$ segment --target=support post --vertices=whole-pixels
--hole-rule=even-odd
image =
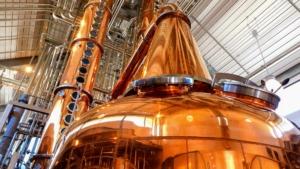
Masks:
[[[8,121],[5,132],[4,133],[0,142],[0,161],[4,160],[3,159],[3,158],[7,152],[13,137],[17,129],[19,123],[24,111],[24,109],[19,107],[13,107],[11,114],[8,117]],[[22,94],[19,98],[18,102],[27,104],[28,102],[28,95],[26,94]],[[5,121],[3,118],[0,120],[4,120]],[[2,124],[2,121],[1,122]]]

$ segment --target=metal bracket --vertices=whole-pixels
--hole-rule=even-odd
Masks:
[[[45,115],[49,115],[50,113],[48,109],[38,108],[40,107],[33,106],[26,104],[18,102],[14,102],[16,101],[12,102],[13,106],[14,106],[26,109],[26,110],[30,110],[36,112],[41,113]]]
[[[267,91],[262,88],[255,83],[250,80],[237,75],[225,73],[216,73],[215,75],[212,83],[212,87],[214,87],[218,84],[221,88],[222,91],[228,93],[232,93],[251,97],[262,100],[272,105],[271,109],[276,109],[280,100],[280,98],[275,94]],[[227,81],[220,83],[221,80],[227,80]],[[229,82],[231,81],[238,81],[236,82]]]
[[[212,81],[212,87],[216,86],[214,85],[216,84],[221,80],[233,80],[239,82],[241,82],[243,84],[249,85],[257,87],[260,87],[257,84],[248,79],[234,74],[224,73],[216,73]]]
[[[79,88],[76,86],[74,86],[70,84],[63,84],[61,85],[56,88],[55,87],[54,94],[55,96],[59,91],[67,89],[71,89],[76,90]],[[83,89],[81,89],[82,92],[87,95],[90,101],[91,104],[93,102],[93,98],[92,94],[87,91]]]
[[[82,41],[87,42],[93,42],[99,49],[103,54],[103,50],[104,52],[102,45],[100,44],[94,39],[87,37],[83,38],[85,37],[82,38],[79,38],[75,39],[71,42],[70,46],[72,46],[78,42]]]

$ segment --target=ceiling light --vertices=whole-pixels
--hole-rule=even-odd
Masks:
[[[269,75],[271,76],[268,76],[264,79],[263,79],[265,87],[268,91],[273,92],[280,88],[281,87],[281,83],[273,76]]]
[[[33,71],[33,70],[32,66],[26,66],[25,68],[25,72],[28,73],[32,73]]]

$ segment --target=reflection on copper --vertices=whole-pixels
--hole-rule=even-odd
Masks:
[[[95,82],[95,75],[99,67],[98,63],[103,53],[102,46],[105,37],[106,31],[111,15],[111,9],[113,4],[113,0],[107,0],[102,19],[99,26],[98,35],[95,39],[90,38],[89,34],[91,30],[91,26],[93,22],[99,2],[91,1],[85,8],[83,16],[78,30],[74,40],[71,44],[71,52],[63,74],[61,80],[61,86],[57,89],[54,104],[55,105],[47,123],[42,137],[38,154],[46,155],[51,155],[55,150],[55,146],[60,138],[62,133],[69,124],[65,121],[64,117],[73,117],[76,121],[79,119],[79,115],[88,110],[88,106],[93,101],[90,94]],[[90,65],[85,78],[83,78],[84,82],[83,85],[76,82],[76,78],[79,74],[78,69],[82,59],[88,42],[92,42],[96,46],[92,49],[92,53],[90,57]],[[35,162],[38,165],[42,168],[47,168],[49,159],[37,158]],[[77,90],[78,87],[81,87],[81,95],[79,99],[74,100],[72,93]],[[77,109],[71,110],[70,107],[70,103],[74,102]],[[73,119],[69,119],[71,124]],[[79,145],[79,142],[75,143]]]
[[[154,12],[154,6],[155,0],[145,0],[142,2],[141,17],[142,15],[141,19],[141,23],[140,28],[138,35],[139,38],[141,35],[144,36],[144,34],[149,27],[151,23],[154,18],[155,13]]]
[[[274,105],[271,104],[264,100],[253,97],[240,94],[234,93],[224,92],[219,89],[216,88],[214,91],[215,91],[215,94],[226,97],[229,97],[240,101],[251,105],[259,107],[264,109],[273,110],[275,109]]]
[[[196,79],[198,78],[194,79],[194,83],[191,90],[194,92],[208,92],[212,93],[213,91],[212,86],[211,88],[211,83],[209,83],[210,81],[205,82],[203,81],[198,80]]]
[[[53,154],[55,144],[60,136],[60,132],[62,128],[63,124],[63,116],[67,114],[67,105],[70,101],[72,97],[68,97],[73,90],[63,90],[62,96],[56,95],[54,102],[54,105],[57,105],[58,101],[62,103],[58,106],[54,106],[54,107],[45,127],[44,131],[39,148],[38,154]],[[72,46],[70,56],[63,74],[61,78],[61,83],[71,84],[75,84],[74,78],[76,77],[77,71],[76,71],[78,66],[85,47],[85,42],[79,41]],[[80,21],[80,26],[77,33],[76,38],[82,38],[87,37],[90,30],[90,26],[86,26],[92,24],[92,18],[95,11],[94,6],[90,5],[86,9],[81,22]],[[49,159],[37,159],[35,164],[43,166],[41,167],[46,168]],[[63,96],[67,96],[64,99]]]
[[[172,166],[173,162],[169,163],[168,159],[172,158],[178,166],[183,166],[187,161],[181,154],[186,153],[188,147],[190,165],[204,164],[211,159],[209,165],[212,169],[214,165],[216,169],[231,168],[242,168],[244,159],[249,164],[254,157],[250,154],[259,154],[264,155],[264,147],[271,147],[276,150],[281,154],[282,145],[278,141],[283,138],[274,137],[269,125],[270,119],[264,116],[264,111],[256,108],[250,108],[246,105],[240,102],[234,100],[230,102],[222,97],[199,93],[193,93],[189,95],[176,96],[164,98],[140,97],[136,96],[132,97],[119,99],[107,106],[98,107],[72,126],[70,132],[67,133],[66,142],[62,145],[61,150],[54,159],[59,162],[52,168],[61,168],[68,164],[68,160],[64,157],[68,156],[70,160],[70,164],[82,161],[82,168],[88,168],[92,165],[99,168],[106,166],[102,163],[107,163],[111,166],[115,165],[114,162],[109,160],[114,158],[111,154],[114,152],[119,152],[118,158],[124,158],[129,160],[128,164],[140,169],[161,169],[161,166]],[[70,151],[80,153],[85,146],[87,152],[83,155],[75,156],[74,153],[70,154]],[[221,127],[226,125],[230,134],[227,137],[222,134],[223,129]],[[101,158],[101,149],[105,150],[112,153],[105,153],[110,158]],[[222,114],[227,120],[223,121],[212,111],[219,111],[218,115]],[[243,121],[247,118],[251,117],[252,121],[251,125]],[[94,159],[90,163],[84,162],[84,159]],[[142,164],[135,163],[139,156]],[[194,151],[201,153],[196,156],[192,155]],[[74,146],[76,140],[79,140],[79,146]],[[141,167],[144,161],[145,159],[145,168]],[[264,168],[268,168],[268,164],[264,164]],[[147,152],[144,160],[144,151]],[[285,165],[286,161],[280,161]],[[244,155],[249,158],[243,159]],[[278,123],[279,119],[273,122]],[[134,153],[137,154],[135,159]]]
[[[113,89],[111,94],[112,98],[113,99],[117,99],[116,98],[124,93],[133,76],[142,63],[147,52],[153,36],[156,28],[156,26],[153,22],[155,18],[154,8],[154,4],[155,0],[145,0],[142,2],[141,17],[142,15],[141,20],[140,29],[138,33],[138,39],[142,34],[142,39],[139,40],[138,46],[123,72],[122,73],[119,79]]]
[[[189,20],[181,11],[171,11],[177,8],[173,5],[166,5],[160,9],[161,15],[156,20],[155,24],[157,27],[152,38],[152,35],[153,24],[150,28],[150,30],[146,36],[147,39],[143,41],[134,54],[131,60],[120,77],[112,92],[112,98],[114,99],[123,94],[132,80],[137,79],[149,78],[149,77],[173,74],[184,74],[199,78],[211,79],[207,68],[204,61],[197,48],[194,40],[189,29],[190,29]]]
[[[82,41],[78,41],[72,46],[70,55],[68,61],[61,79],[61,83],[67,83],[71,84],[75,83],[74,78],[75,77],[77,72],[77,68],[79,64],[85,48],[86,42]],[[76,33],[75,39],[82,38],[88,38],[91,27],[88,25],[91,25],[93,21],[93,17],[95,12],[95,6],[89,5],[85,10],[84,14],[80,23],[77,34]]]
[[[224,151],[224,155],[226,166],[225,164],[226,168],[223,169],[236,169],[234,153],[233,151]]]
[[[187,86],[167,85],[169,86],[163,86],[150,87],[139,89],[137,94],[140,96],[156,96],[162,97],[173,96],[187,94],[191,89],[191,87]]]
[[[160,15],[157,20],[157,29],[155,33],[152,41],[147,53],[144,63],[137,72],[134,79],[139,79],[171,74],[184,74],[207,79],[210,79],[210,76],[203,60],[199,60],[200,56],[198,50],[195,45],[190,31],[188,31],[190,26],[188,22],[188,18],[183,14],[179,11],[172,12],[167,12]]]
[[[91,57],[91,62],[90,67],[91,67],[88,72],[87,78],[83,88],[86,90],[91,92],[93,89],[95,81],[96,75],[96,74],[98,71],[100,65],[99,64],[100,58],[102,57],[103,53],[104,52],[98,49],[95,49]],[[107,28],[108,25],[111,18],[111,11],[113,4],[114,0],[106,0],[105,7],[99,28],[98,34],[96,39],[99,44],[103,44],[106,36]]]
[[[186,119],[188,122],[192,122],[194,118],[192,115],[188,115],[187,114]]]

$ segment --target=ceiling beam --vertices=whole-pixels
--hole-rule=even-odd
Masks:
[[[288,0],[289,3],[299,12],[300,12],[300,8],[291,0]]]
[[[295,65],[282,73],[276,76],[277,80],[282,81],[288,78],[292,78],[299,74],[300,74],[300,63],[299,63]]]
[[[240,66],[241,70],[242,68],[244,72],[248,74],[250,73],[237,61],[237,60],[223,45],[203,26],[202,25],[196,18],[195,16],[191,16],[192,19],[197,23],[199,27],[213,39],[219,46],[219,48],[220,46],[222,50],[223,49],[226,54],[227,52],[227,54],[236,64]]]
[[[297,43],[291,47],[280,54],[269,61],[263,66],[262,66],[249,74],[246,78],[252,78],[258,74],[265,70],[266,66],[269,70],[269,66],[270,67],[284,59],[289,56],[289,54],[300,48],[300,42]]]
[[[32,56],[28,56],[28,57],[15,58],[7,59],[0,60],[0,65],[5,65],[7,67],[21,66],[24,65],[29,64],[32,58]],[[33,58],[32,64],[35,64],[36,63],[38,59],[37,58],[39,57],[35,56],[34,55],[34,60]]]

